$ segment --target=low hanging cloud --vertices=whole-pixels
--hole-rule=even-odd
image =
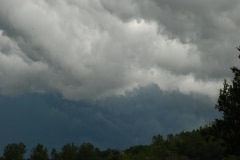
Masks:
[[[211,122],[221,115],[211,106],[215,106],[207,96],[200,96],[196,98],[176,92],[167,93],[161,90],[155,85],[150,85],[145,87],[140,87],[129,92],[124,96],[113,96],[94,101],[73,101],[64,99],[58,94],[26,94],[16,97],[4,96],[0,95],[0,114],[1,138],[0,151],[3,151],[4,146],[10,143],[22,141],[30,148],[34,147],[39,143],[43,143],[50,151],[53,147],[58,149],[66,143],[73,142],[78,146],[84,142],[90,142],[101,149],[111,148],[124,149],[134,145],[142,145],[151,143],[152,136],[160,134],[165,137],[170,133],[174,134],[183,131],[195,129]]]
[[[226,2],[219,2],[216,7],[203,9],[215,1],[194,3],[186,0],[174,3],[164,0],[138,1],[134,0],[112,1],[101,0],[91,1],[84,0],[76,1],[72,0],[34,1],[11,1],[0,1],[0,93],[5,95],[20,94],[26,92],[59,92],[66,98],[75,100],[96,98],[108,96],[115,94],[122,94],[127,90],[154,83],[164,90],[178,90],[183,93],[198,93],[207,95],[215,98],[223,78],[229,77],[228,69],[234,61],[235,55],[225,53],[234,53],[235,41],[239,40],[237,36],[238,17],[235,16],[239,5],[238,1],[231,0],[226,7],[219,7]]]

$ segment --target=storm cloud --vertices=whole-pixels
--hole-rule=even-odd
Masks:
[[[73,142],[78,145],[84,142],[90,142],[102,149],[110,148],[117,149],[125,149],[132,145],[146,144],[150,144],[153,135],[161,134],[165,137],[171,133],[178,133],[182,131],[192,130],[209,123],[215,118],[220,116],[218,112],[214,109],[214,105],[208,97],[204,96],[200,96],[197,98],[187,96],[177,92],[167,93],[161,90],[155,85],[148,86],[139,88],[127,93],[125,96],[114,96],[95,101],[72,101],[64,99],[58,94],[26,94],[22,96],[14,97],[10,97],[0,96],[0,122],[1,139],[0,151],[2,151],[5,144],[22,141],[27,145],[29,150],[37,144],[42,143],[50,149],[53,147],[59,149],[63,145],[67,143]]]
[[[240,17],[240,0],[204,0],[198,1],[186,0],[54,0],[32,1],[28,0],[0,0],[0,124],[1,142],[0,149],[10,142],[24,141],[30,148],[39,142],[49,147],[59,147],[66,143],[73,142],[79,144],[83,142],[90,142],[101,148],[126,148],[132,145],[143,144],[149,144],[153,135],[160,134],[165,135],[193,129],[210,123],[221,115],[213,108],[224,79],[231,79],[230,67],[239,65],[237,57],[239,53],[236,49],[240,42]]]
[[[84,99],[93,99],[116,95],[122,95],[129,90],[154,83],[163,90],[170,91],[177,90],[184,94],[197,93],[216,98],[218,89],[224,79],[230,76],[228,68],[237,62],[235,48],[239,42],[239,9],[240,5],[237,0],[223,1],[214,0],[197,2],[188,0],[177,1],[155,0],[133,0],[113,1],[101,0],[91,1],[83,0],[79,1],[69,0],[37,1],[13,1],[0,1],[0,93],[6,95],[13,95],[31,92],[57,92],[62,94],[65,98],[77,100]]]

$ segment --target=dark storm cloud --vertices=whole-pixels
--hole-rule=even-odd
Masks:
[[[187,0],[86,0],[56,0],[34,1],[24,0],[20,1],[10,0],[0,0],[0,134],[1,148],[7,143],[23,141],[31,148],[39,142],[49,147],[59,147],[68,142],[81,143],[85,141],[94,143],[98,147],[124,148],[136,144],[146,144],[151,142],[151,137],[156,134],[176,133],[183,130],[190,130],[210,122],[219,115],[214,109],[212,100],[216,101],[217,94],[224,78],[229,78],[231,73],[229,68],[236,63],[237,52],[234,48],[239,44],[240,10],[240,0],[203,0],[199,1]]]
[[[115,94],[119,95],[138,86],[144,86],[155,82],[162,90],[179,90],[182,94],[199,93],[215,98],[223,79],[229,77],[229,67],[236,62],[235,47],[240,40],[238,36],[239,16],[239,2],[232,0],[227,2],[214,0],[197,2],[188,0],[176,1],[155,0],[147,1],[143,0],[119,1],[114,0],[110,1],[105,0],[91,1],[82,0],[78,1],[71,0],[47,1],[13,1],[0,1],[0,81],[0,93],[5,95],[29,92],[59,92],[66,98],[75,100],[107,97]]]
[[[134,91],[128,92],[126,96],[116,96],[98,101],[89,102],[85,101],[75,102],[62,99],[61,96],[52,94],[30,94],[19,97],[12,98],[0,96],[0,108],[1,144],[1,148],[6,144],[13,142],[24,141],[30,148],[38,143],[42,143],[50,148],[54,147],[58,148],[64,144],[69,142],[73,142],[77,144],[84,142],[90,142],[101,148],[114,148],[121,149],[138,144],[150,144],[152,135],[161,134],[165,136],[170,133],[177,133],[183,130],[190,130],[209,123],[215,118],[220,115],[214,110],[214,106],[210,100],[204,96],[204,101],[183,95],[178,92],[165,92],[161,90],[155,85],[151,85],[147,87],[136,89]]]

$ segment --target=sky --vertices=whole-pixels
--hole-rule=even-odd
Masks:
[[[214,107],[217,101],[218,94],[224,79],[232,79],[230,67],[239,65],[236,48],[240,43],[240,0],[204,0],[200,1],[186,0],[47,0],[36,1],[23,0],[0,0],[0,133],[1,149],[8,143],[24,141],[30,148],[40,142],[49,148],[53,147],[58,148],[62,145],[71,142],[78,144],[85,142],[90,142],[101,148],[113,148],[120,149],[139,144],[149,144],[153,135],[159,134],[166,135],[170,133],[177,133],[184,130],[190,130],[209,123],[221,116]]]

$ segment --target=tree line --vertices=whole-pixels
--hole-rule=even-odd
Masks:
[[[210,124],[193,131],[183,132],[174,135],[170,133],[165,139],[161,134],[153,136],[151,144],[147,145],[141,145],[133,146],[121,151],[111,149],[101,150],[90,143],[83,143],[82,145],[78,146],[72,143],[66,144],[58,151],[54,148],[50,151],[41,144],[36,145],[31,151],[29,160],[240,160],[240,69],[236,67],[231,67],[234,77],[231,82],[224,81],[223,87],[220,91],[216,107],[217,110],[222,113],[222,119],[217,119]],[[21,141],[20,143],[14,143],[6,145],[4,149],[3,154],[0,158],[0,160],[24,160],[24,156],[26,152],[26,145]],[[236,48],[240,51],[240,47]]]
[[[84,143],[78,146],[73,143],[69,143],[62,146],[59,152],[54,148],[48,151],[48,149],[41,144],[37,144],[34,148],[31,149],[30,155],[26,160],[236,160],[240,158],[237,154],[232,154],[226,153],[227,146],[222,138],[217,138],[209,134],[212,130],[211,126],[207,126],[191,131],[187,132],[183,132],[174,135],[170,133],[165,139],[161,134],[153,136],[151,144],[147,145],[139,145],[130,147],[124,150],[115,150],[111,149],[101,150],[90,143]],[[21,143],[14,143],[6,145],[4,149],[3,154],[0,160],[24,160],[25,155],[26,151],[26,147],[24,143],[20,142]]]

